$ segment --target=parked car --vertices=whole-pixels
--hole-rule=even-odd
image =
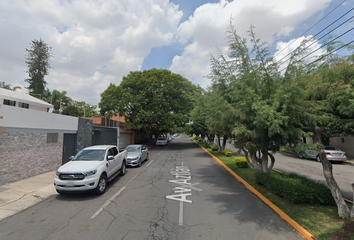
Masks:
[[[335,147],[329,146],[323,146],[326,156],[329,161],[338,162],[343,162],[347,160],[346,152],[342,151],[339,149]],[[316,150],[307,149],[302,152],[303,153],[299,152],[298,155],[301,158],[305,158],[316,159],[320,163],[319,152]]]
[[[166,146],[168,142],[167,141],[167,137],[159,137],[156,142],[156,145],[165,146]]]
[[[117,147],[113,145],[98,145],[94,146],[88,147],[80,151],[76,156],[72,156],[70,161],[59,168],[56,173],[54,180],[54,185],[58,193],[94,190],[93,191],[97,194],[103,194],[106,189],[107,183],[119,175],[123,176],[126,172],[126,167],[127,151],[125,150],[119,152]]]
[[[149,154],[147,147],[144,145],[130,145],[125,148],[125,149],[127,152],[127,165],[132,166],[136,166],[140,167],[141,166],[143,162],[148,160]]]

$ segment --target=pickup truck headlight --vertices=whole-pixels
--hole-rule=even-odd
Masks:
[[[56,176],[59,177],[60,173],[59,171],[56,171]]]
[[[91,170],[93,171],[85,172],[84,173],[85,176],[90,176],[96,174],[97,170]]]

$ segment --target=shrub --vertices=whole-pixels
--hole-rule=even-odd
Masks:
[[[224,155],[228,157],[231,157],[233,154],[233,152],[228,150],[225,150],[221,153]]]
[[[214,144],[212,145],[214,146],[211,146],[212,151],[218,151],[218,146]]]
[[[335,203],[329,188],[324,184],[314,181],[303,176],[300,176],[294,173],[286,175],[273,172],[271,173],[258,173],[256,176],[256,182],[264,186],[273,193],[288,200],[291,203],[299,204],[302,203],[310,204],[329,205],[335,205]]]
[[[235,164],[237,168],[245,168],[249,167],[245,158],[246,157],[236,157],[235,160]]]

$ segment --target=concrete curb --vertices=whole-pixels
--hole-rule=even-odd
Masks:
[[[222,162],[203,147],[197,143],[197,142],[192,139],[191,140],[193,141],[205,151],[215,160],[222,166],[239,181],[248,189],[270,207],[283,219],[287,222],[306,239],[311,240],[315,239],[315,237],[300,225],[292,219],[285,213],[265,197],[239,176],[235,173]]]

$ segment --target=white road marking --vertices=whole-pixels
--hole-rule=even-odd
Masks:
[[[146,167],[146,168],[150,166],[149,165],[155,160],[151,160]]]
[[[99,214],[120,194],[132,180],[138,176],[138,174],[137,174],[129,180],[126,184],[126,185],[121,188],[121,189],[105,202],[105,204],[94,214],[89,218],[92,219],[93,219]]]
[[[93,219],[105,209],[103,208],[106,208],[120,193],[126,188],[125,186],[113,196],[111,197],[113,198],[108,199],[104,205],[94,214],[89,218],[92,219]]]
[[[167,182],[172,183],[179,185],[173,188],[173,194],[165,196],[166,199],[172,200],[179,201],[179,225],[182,226],[183,224],[183,204],[184,202],[188,203],[192,203],[192,200],[187,199],[187,197],[192,195],[192,190],[198,191],[202,191],[203,190],[196,187],[195,186],[195,185],[199,185],[201,183],[194,183],[188,182],[192,180],[190,170],[188,166],[183,166],[183,161],[182,159],[181,166],[177,166],[173,169],[170,170],[171,175],[175,176],[175,178]]]
[[[183,224],[183,203],[181,200],[180,202],[179,217],[179,226],[182,226]]]

